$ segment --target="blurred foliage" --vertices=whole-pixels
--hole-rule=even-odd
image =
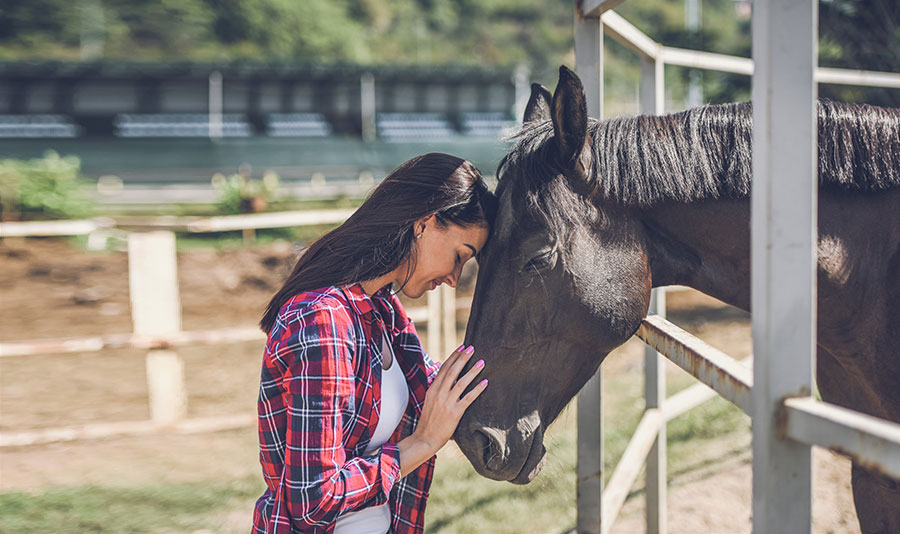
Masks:
[[[24,160],[6,159],[0,160],[0,218],[7,220],[23,219],[78,218],[90,215],[93,211],[92,206],[85,193],[92,183],[80,177],[81,162],[76,156],[61,157],[53,151],[48,151],[42,159]]]
[[[196,61],[281,60],[326,63],[428,65],[462,64],[511,67],[523,63],[531,69],[532,79],[553,88],[559,64],[573,64],[573,0],[285,0],[4,0],[0,6],[0,59],[123,59],[134,60],[183,59]],[[900,70],[900,3],[896,0],[820,0],[821,64],[875,70]],[[649,36],[668,45],[750,57],[750,2],[746,0],[702,0],[702,23],[699,31],[685,29],[685,0],[633,0],[618,6],[617,11]],[[608,88],[615,94],[625,96],[634,106],[639,64],[634,55],[616,44],[609,45]],[[750,99],[750,79],[742,76],[702,72],[704,101],[715,102]],[[897,91],[824,86],[821,94],[849,100],[873,91],[881,103],[897,102]],[[668,70],[667,101],[671,110],[682,106],[689,69]]]
[[[900,72],[900,0],[822,0],[819,13],[820,21],[820,65],[824,67],[849,68],[894,72]],[[819,95],[845,101],[862,101],[879,105],[900,107],[900,91],[895,89],[873,88],[822,84],[819,88]]]
[[[275,198],[281,185],[280,177],[272,171],[267,171],[259,181],[245,174],[237,173],[227,178],[221,172],[213,176],[211,182],[213,187],[221,193],[217,205],[218,211],[224,214],[234,214],[260,212],[266,211],[270,206],[271,201]]]

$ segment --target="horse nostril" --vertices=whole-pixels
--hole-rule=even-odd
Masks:
[[[495,430],[483,427],[474,432],[476,443],[484,450],[482,454],[484,465],[488,470],[495,471],[501,470],[504,466],[507,454],[506,453],[505,441]]]

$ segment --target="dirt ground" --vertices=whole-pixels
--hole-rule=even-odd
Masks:
[[[11,341],[130,332],[131,325],[125,252],[85,253],[58,239],[5,240],[0,245],[0,341]],[[187,482],[207,480],[222,475],[241,477],[258,474],[254,427],[232,431],[195,435],[162,435],[0,449],[0,491],[39,491],[45,488],[72,485],[130,485],[159,482]],[[148,420],[144,351],[122,349],[99,352],[0,358],[0,432],[75,425],[93,422]],[[258,248],[226,250],[194,250],[179,253],[178,260],[184,330],[252,326],[291,265],[296,250],[284,242]],[[748,439],[724,446],[726,451],[671,479],[668,504],[670,532],[750,532],[751,464]],[[185,362],[190,417],[254,413],[262,341],[178,349]],[[740,357],[750,353],[749,326],[746,314],[694,292],[682,292],[669,295],[670,318],[715,346]],[[849,462],[824,450],[815,452],[815,533],[858,532],[849,485]],[[643,532],[643,498],[629,498],[615,527],[615,532]],[[222,521],[228,531],[244,531],[249,525],[249,511],[241,509]],[[628,359],[610,360],[608,372],[627,371]]]

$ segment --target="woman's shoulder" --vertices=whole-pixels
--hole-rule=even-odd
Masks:
[[[280,328],[284,329],[294,325],[308,326],[313,324],[330,323],[350,323],[351,319],[348,300],[339,286],[330,286],[301,292],[288,299],[279,311],[273,330]]]

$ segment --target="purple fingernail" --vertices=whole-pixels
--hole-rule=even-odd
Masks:
[[[456,352],[461,352],[465,348],[465,344],[462,344],[457,350],[456,348]]]
[[[476,367],[480,368],[484,366],[484,360],[480,360],[475,364],[475,368]]]
[[[468,354],[469,354],[473,353],[475,349],[473,348],[475,347],[471,346],[467,348],[465,352]]]
[[[480,386],[484,387],[485,386],[488,384],[488,379],[484,379],[480,384]]]

